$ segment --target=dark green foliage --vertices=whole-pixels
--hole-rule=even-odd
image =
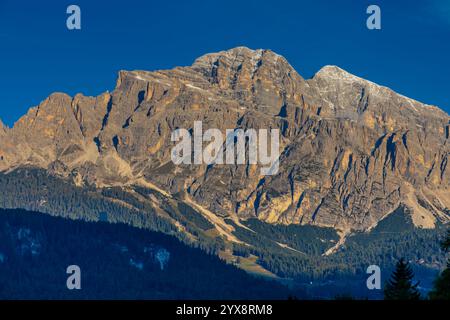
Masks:
[[[392,275],[390,281],[389,279],[387,283],[384,290],[384,296],[385,300],[420,300],[420,294],[417,289],[418,283],[414,284],[413,283],[414,274],[409,263],[402,258],[398,262],[396,265],[396,268]]]
[[[209,232],[214,226],[198,212],[175,197],[170,199],[151,189],[139,186],[131,186],[124,188],[109,188],[97,189],[90,186],[78,187],[66,180],[49,175],[43,170],[28,168],[22,168],[6,174],[0,172],[0,208],[21,208],[48,213],[52,215],[89,221],[107,221],[111,223],[125,223],[139,228],[162,232],[174,236],[190,246],[200,248],[206,252],[216,254],[228,246],[236,256],[247,257],[251,255],[257,256],[259,264],[280,276],[302,281],[334,279],[356,275],[364,275],[368,265],[377,264],[384,270],[391,269],[400,257],[404,257],[408,260],[426,267],[432,267],[436,269],[445,265],[445,260],[440,253],[439,240],[444,229],[440,226],[434,230],[417,229],[413,225],[407,212],[401,208],[382,221],[373,230],[349,235],[344,244],[336,253],[326,256],[322,254],[337,242],[338,238],[334,229],[293,225],[289,226],[268,224],[255,219],[243,223],[255,232],[236,226],[232,220],[226,220],[229,224],[234,226],[236,236],[251,246],[226,243],[216,232]],[[147,200],[155,197],[159,203],[158,212]],[[177,221],[189,234],[182,232],[173,224],[173,220]],[[286,245],[291,248],[283,248],[280,244]]]
[[[226,264],[214,255],[184,245],[174,238],[163,234],[135,228],[122,224],[113,224],[102,222],[85,222],[52,217],[45,214],[28,212],[21,210],[0,210],[0,299],[287,299],[290,293],[287,288],[277,283],[253,277],[231,265]],[[81,290],[67,290],[66,285],[66,267],[74,264],[79,265],[81,269]],[[154,254],[159,250],[166,250],[170,254],[168,263],[162,269]]]
[[[339,238],[335,230],[331,228],[322,228],[313,226],[289,225],[276,225],[265,223],[257,219],[251,219],[245,222],[245,225],[254,231],[274,241],[285,244],[292,248],[309,255],[319,255],[324,253],[328,249],[334,245]]]
[[[450,251],[450,228],[448,231],[447,229],[447,234],[445,238],[442,242],[441,245],[443,250],[446,251]]]
[[[450,300],[450,257],[447,263],[447,267],[442,272],[435,280],[433,289],[430,293],[430,299],[437,300]],[[449,229],[446,236],[444,240],[441,244],[444,252],[450,251],[450,229]]]
[[[202,248],[209,253],[215,253],[224,247],[223,239],[219,238],[212,238],[205,235],[203,230],[211,225],[199,214],[194,218],[195,213],[184,208],[185,216],[181,213],[162,196],[156,191],[136,186],[129,187],[129,190],[116,187],[99,189],[90,186],[78,187],[67,181],[53,176],[40,169],[30,168],[21,168],[6,174],[0,174],[0,208],[21,208],[29,210],[42,212],[57,216],[74,219],[81,219],[87,221],[98,221],[107,219],[109,223],[125,223],[135,227],[161,232],[172,235],[189,245]],[[195,241],[179,231],[169,219],[158,215],[148,202],[143,201],[139,197],[147,197],[150,195],[155,196],[161,203],[161,208],[166,214],[180,222],[186,229],[190,233],[198,239]]]
[[[95,189],[88,187],[81,188],[47,174],[45,171],[37,169],[19,169],[8,174],[0,174],[0,187],[2,191],[0,195],[0,208],[22,208],[51,214],[73,219],[82,219],[88,221],[98,221],[101,213],[108,212],[108,222],[123,222],[134,226],[171,233],[176,232],[176,228],[169,222],[156,216],[151,208],[146,208],[145,215],[134,206],[129,208],[107,198]],[[112,188],[103,190],[107,195],[123,198],[125,193],[116,189]],[[139,206],[136,201],[132,201],[134,205]]]
[[[431,300],[450,300],[450,266],[446,266],[448,267],[435,279],[433,290],[432,290],[429,295]]]
[[[119,200],[130,205],[135,209],[150,213],[153,213],[153,208],[147,203],[142,201],[136,196],[131,193],[126,191],[119,187],[111,187],[107,188],[101,189],[100,194],[107,198],[114,200]]]
[[[342,247],[334,254],[327,256],[321,254],[337,240],[336,235],[333,230],[307,226],[295,226],[289,227],[272,225],[257,221],[250,221],[245,224],[253,230],[261,233],[256,234],[235,225],[231,222],[227,222],[234,225],[238,237],[253,245],[253,247],[234,245],[234,253],[243,256],[253,254],[259,257],[259,263],[269,270],[281,276],[293,278],[302,281],[334,279],[356,275],[365,275],[367,266],[374,264],[378,265],[383,269],[392,269],[399,258],[404,257],[421,265],[433,267],[444,265],[445,261],[440,253],[439,241],[444,229],[439,225],[435,230],[419,229],[414,227],[410,217],[404,209],[399,209],[381,222],[369,232],[356,233],[348,237]],[[290,247],[309,254],[301,253],[281,247],[274,242],[287,243]],[[293,241],[300,235],[304,237],[298,242]]]
[[[179,202],[178,204],[177,202],[178,209],[180,213],[187,221],[191,222],[196,226],[202,229],[202,230],[206,230],[214,228],[214,225],[212,224],[205,218],[190,206],[185,204],[186,203]]]
[[[383,269],[392,267],[402,257],[409,261],[413,261],[422,265],[433,267],[443,265],[445,261],[440,254],[439,244],[439,240],[445,229],[438,225],[436,229],[423,229],[415,228],[412,224],[410,216],[404,210],[399,209],[381,222],[374,229],[369,232],[355,234],[349,237],[342,248],[331,258],[345,262],[348,268],[353,269],[356,273],[365,271],[363,269],[372,264],[377,264]]]

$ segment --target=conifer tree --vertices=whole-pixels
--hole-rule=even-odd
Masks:
[[[418,283],[414,284],[413,283],[414,274],[408,262],[406,262],[403,258],[398,261],[396,265],[396,269],[393,273],[390,280],[388,280],[384,290],[384,296],[385,300],[416,300],[420,299],[420,294],[417,288]]]
[[[434,283],[433,290],[429,293],[430,299],[437,300],[450,300],[450,257],[447,263],[447,267],[437,278]],[[446,252],[450,251],[450,229],[449,229],[446,237],[442,243],[442,249]]]
[[[444,252],[450,251],[450,229],[448,230],[447,231],[447,235],[445,239],[444,240],[441,245],[443,250],[446,251]]]

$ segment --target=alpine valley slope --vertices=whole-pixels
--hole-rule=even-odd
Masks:
[[[86,206],[81,210],[67,206],[63,214],[52,194],[59,190],[35,191],[40,195],[19,197],[21,192],[1,198],[2,207],[20,207],[76,218],[95,219],[87,213],[96,214],[119,207],[141,215],[141,220],[159,217],[175,228],[170,232],[182,234],[186,241],[194,243],[206,238],[218,239],[228,245],[252,246],[235,232],[237,228],[248,231],[247,220],[256,219],[274,225],[304,225],[331,228],[337,231],[342,240],[351,233],[372,230],[382,219],[402,207],[417,228],[430,229],[450,221],[450,174],[448,166],[450,118],[443,110],[405,97],[389,89],[353,75],[335,66],[325,66],[311,79],[303,79],[283,57],[269,50],[252,50],[242,46],[229,50],[205,55],[197,59],[192,66],[159,71],[120,71],[115,90],[90,98],[78,93],[74,98],[62,93],[53,94],[36,107],[32,108],[10,129],[0,124],[0,167],[4,188],[14,175],[25,180],[37,172],[80,192],[86,192],[86,197],[94,194],[110,204],[104,208]],[[227,129],[280,129],[282,150],[277,175],[261,177],[259,165],[173,165],[170,156],[172,147],[171,132],[177,128],[192,128],[195,121],[203,121],[203,130],[216,127],[223,132]],[[326,252],[331,254],[344,241],[336,241]],[[198,229],[198,220],[207,226]],[[194,222],[187,213],[196,217]],[[286,250],[290,249],[284,244],[280,244]]]

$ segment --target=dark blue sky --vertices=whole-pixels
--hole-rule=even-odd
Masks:
[[[309,78],[324,65],[335,64],[350,72],[391,88],[403,94],[423,102],[437,105],[450,113],[450,0],[372,1],[341,0],[289,1],[206,0],[160,1],[129,0],[120,2],[91,0],[55,1],[46,0],[34,1],[0,0],[0,118],[10,126],[32,106],[36,105],[52,92],[61,91],[73,95],[79,92],[88,95],[95,95],[114,88],[117,72],[121,69],[156,70],[191,64],[195,58],[205,53],[218,51],[242,45],[252,48],[268,48],[284,56],[304,78]],[[78,4],[82,11],[82,31],[69,31],[66,27],[66,7],[71,4]],[[366,7],[371,4],[378,4],[382,11],[382,31],[371,31],[366,28]]]

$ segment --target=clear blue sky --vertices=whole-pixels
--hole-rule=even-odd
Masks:
[[[48,0],[32,1],[0,0],[0,118],[10,126],[32,106],[36,105],[53,91],[65,92],[71,95],[80,92],[87,95],[95,95],[114,88],[117,72],[121,69],[156,70],[191,64],[195,58],[205,53],[218,51],[242,45],[252,48],[268,48],[284,56],[304,78],[309,78],[324,65],[333,64],[423,102],[437,105],[450,112],[450,0],[372,1],[338,0],[293,1],[278,0],[274,1],[220,0],[146,1],[142,0],[110,1],[92,0],[54,1]],[[66,7],[71,4],[80,5],[82,12],[82,31],[69,31],[66,27]],[[371,4],[380,5],[382,12],[382,31],[371,31],[366,28],[366,7]]]

